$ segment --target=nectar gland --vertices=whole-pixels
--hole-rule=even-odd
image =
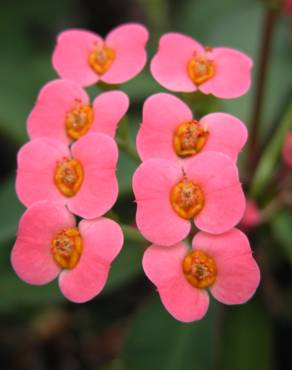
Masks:
[[[55,171],[54,180],[55,184],[61,193],[67,197],[71,197],[75,195],[78,191],[83,181],[84,175],[83,169],[81,163],[77,160],[64,158],[62,161],[58,162]]]
[[[104,45],[105,46],[96,46],[96,48],[89,54],[88,61],[90,67],[99,75],[101,75],[108,71],[112,64],[115,58],[115,53],[114,49],[111,48]]]
[[[176,129],[173,136],[173,147],[176,154],[180,157],[189,157],[194,155],[200,152],[206,143],[209,134],[206,128],[202,127],[199,121],[194,120],[186,122],[179,125]]]
[[[186,219],[190,219],[197,215],[200,212],[204,205],[204,196],[200,186],[185,178],[184,178],[173,187],[170,194],[170,198],[171,204],[175,212],[181,217]]]
[[[187,254],[182,263],[182,267],[184,275],[188,282],[193,286],[201,289],[206,288],[214,284],[216,280],[217,274],[217,267],[214,259],[204,252],[202,251],[196,250]]]
[[[67,113],[65,121],[65,125],[67,136],[72,139],[76,140],[87,133],[90,128],[92,124],[94,119],[94,115],[92,107],[88,105],[83,105],[85,106],[80,105],[75,108]]]
[[[187,70],[190,77],[193,82],[197,85],[199,85],[207,81],[213,77],[215,73],[215,66],[213,61],[208,59],[206,55],[197,55],[195,52],[194,54],[187,64]],[[209,49],[211,48],[206,48],[206,53],[211,50]]]
[[[76,228],[69,228],[64,230],[63,230],[55,236],[51,243],[51,251],[54,259],[58,266],[64,269],[72,269],[76,266],[79,261],[80,257],[82,253],[83,247],[82,239],[79,230]]]

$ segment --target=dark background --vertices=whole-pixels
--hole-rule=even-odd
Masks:
[[[15,197],[14,186],[17,150],[27,139],[25,123],[40,88],[48,81],[57,77],[51,66],[51,56],[57,34],[64,29],[72,27],[87,28],[102,35],[123,22],[141,22],[149,29],[151,37],[148,47],[149,59],[156,50],[159,36],[166,31],[186,32],[208,46],[230,46],[244,51],[255,60],[254,80],[257,76],[259,49],[264,12],[264,1],[254,0],[107,0],[51,1],[29,0],[25,1],[1,0],[0,11],[0,225],[0,368],[4,370],[197,370],[242,370],[291,369],[292,305],[292,225],[291,208],[274,214],[268,222],[251,232],[249,236],[262,272],[262,284],[256,295],[248,304],[238,307],[228,307],[212,302],[208,315],[200,322],[187,325],[179,323],[170,317],[160,303],[154,288],[142,274],[141,259],[144,246],[137,242],[126,242],[123,251],[114,263],[109,282],[102,294],[91,302],[81,305],[69,303],[62,297],[55,282],[43,287],[31,287],[20,281],[11,269],[9,257],[16,233],[18,219],[24,210]],[[260,139],[263,144],[271,139],[291,100],[292,82],[291,24],[288,17],[280,13],[277,19],[270,60]],[[120,87],[132,98],[129,118],[133,142],[141,118],[141,106],[146,97],[162,89],[154,81],[149,72],[149,63],[141,75]],[[118,171],[121,195],[114,209],[122,223],[133,224],[135,208],[131,191],[131,175],[136,165],[125,153],[121,153]],[[206,103],[209,111],[220,110],[236,115],[248,124],[251,118],[254,88],[245,96],[235,100]],[[263,206],[271,196],[267,187],[264,195],[260,193],[258,201]],[[90,89],[93,96],[98,90]],[[279,155],[275,166],[280,165]]]

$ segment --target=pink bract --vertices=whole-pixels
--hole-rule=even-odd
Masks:
[[[56,201],[62,204],[67,205],[70,211],[78,216],[90,219],[99,217],[110,209],[116,201],[118,193],[118,185],[115,172],[118,156],[118,150],[115,141],[107,135],[96,133],[91,133],[84,136],[74,143],[70,149],[62,142],[49,138],[43,138],[35,139],[23,146],[18,153],[18,165],[16,181],[16,192],[20,200],[25,206],[29,206],[35,202],[42,200]],[[57,187],[54,181],[54,176],[57,163],[65,158],[70,159],[76,159],[82,164],[84,175],[84,179],[78,192],[73,197],[68,197],[62,194]]]
[[[291,16],[292,12],[292,0],[284,0],[283,3],[283,9],[285,13],[289,16]]]
[[[108,218],[99,218],[91,221],[82,220],[78,226],[83,242],[83,251],[77,265],[71,270],[61,269],[53,259],[51,248],[52,241],[59,232],[67,228],[73,228],[77,226],[74,216],[63,206],[54,202],[42,201],[34,204],[26,210],[20,221],[17,238],[11,254],[11,263],[18,276],[27,283],[35,285],[43,285],[53,280],[59,275],[59,285],[62,292],[67,299],[77,303],[87,302],[101,292],[107,280],[111,263],[121,250],[123,243],[123,234],[118,224]]]
[[[258,225],[261,221],[261,213],[256,203],[252,199],[248,199],[247,198],[245,211],[242,219],[240,223],[243,229],[247,230]]]
[[[174,160],[181,159],[174,150],[173,141],[174,131],[183,123],[193,121],[193,114],[187,105],[178,98],[172,95],[164,93],[158,93],[148,98],[145,102],[143,108],[143,120],[137,136],[137,148],[139,155],[143,161],[152,158],[164,158]],[[208,151],[216,151],[221,152],[229,156],[232,160],[236,161],[239,153],[243,147],[247,139],[247,130],[244,124],[237,118],[231,115],[224,113],[212,113],[203,117],[199,120],[200,124],[208,133],[208,138],[201,152]],[[189,157],[182,159],[185,161],[193,157]]]
[[[75,82],[66,80],[55,80],[46,84],[41,90],[39,94],[35,105],[28,118],[28,132],[31,139],[42,137],[51,137],[62,141],[69,144],[72,140],[66,133],[66,118],[68,113],[80,106],[86,106],[90,105],[89,97],[83,88]],[[114,138],[117,125],[128,109],[129,103],[128,95],[120,91],[111,91],[102,93],[96,97],[92,104],[93,114],[93,122],[88,132],[98,132],[107,134]]]
[[[260,271],[253,257],[247,237],[242,232],[237,229],[232,229],[226,233],[219,235],[212,235],[202,232],[197,233],[193,240],[192,249],[202,251],[214,259],[217,267],[217,276],[213,285],[209,288],[212,295],[219,301],[226,304],[239,304],[244,303],[252,297],[258,287],[260,279]],[[147,276],[157,288],[162,302],[169,313],[179,321],[188,322],[201,319],[206,314],[209,303],[209,298],[206,289],[199,289],[190,284],[186,279],[183,272],[182,265],[184,257],[188,254],[189,250],[188,246],[184,243],[179,243],[167,248],[162,246],[154,245],[147,249],[143,258],[143,267]]]
[[[148,32],[145,27],[139,24],[124,24],[114,29],[103,39],[97,34],[84,30],[73,29],[62,32],[58,37],[57,42],[52,59],[53,65],[60,77],[74,81],[83,86],[89,86],[101,81],[110,84],[119,84],[131,79],[137,75],[145,66],[147,58],[145,47],[148,39]],[[88,62],[89,55],[97,46],[101,47],[105,46],[113,49],[115,53],[115,58],[109,69],[103,75],[98,75],[90,66]]]
[[[185,178],[200,186],[205,198],[203,209],[194,217],[194,223],[200,230],[215,234],[219,234],[227,231],[236,225],[240,220],[243,214],[245,206],[245,199],[238,176],[238,172],[234,163],[224,154],[213,152],[205,152],[192,158],[184,164],[164,159],[149,159],[142,163],[135,172],[133,178],[133,189],[137,204],[136,222],[139,229],[145,238],[156,244],[170,246],[184,239],[189,233],[191,226],[191,220],[182,218],[173,210],[170,199],[171,189],[179,182]]]
[[[292,132],[291,132],[287,134],[285,138],[282,150],[282,157],[285,164],[291,169],[292,169]]]
[[[249,90],[251,83],[251,75],[252,61],[247,55],[234,49],[226,48],[205,48],[195,40],[182,34],[176,33],[167,33],[161,37],[158,50],[151,63],[151,72],[156,81],[169,90],[180,92],[193,92],[198,90],[205,94],[212,94],[219,98],[227,99],[239,97],[244,94]],[[194,55],[206,58],[214,63],[215,71],[214,75],[208,80],[198,85],[195,84],[188,73],[187,67],[190,60]]]

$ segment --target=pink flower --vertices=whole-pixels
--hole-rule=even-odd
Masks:
[[[133,189],[137,204],[136,222],[139,229],[145,238],[156,244],[170,246],[184,239],[190,231],[192,219],[198,229],[214,234],[218,234],[227,231],[237,224],[243,215],[245,204],[245,198],[239,180],[236,165],[224,154],[213,152],[205,152],[190,159],[184,164],[164,159],[150,159],[142,163],[135,172],[133,178]]]
[[[188,322],[199,320],[206,314],[209,303],[209,296],[205,288],[210,288],[211,294],[219,301],[225,304],[239,304],[244,303],[252,297],[259,284],[260,278],[260,271],[253,257],[248,240],[245,235],[237,229],[233,229],[224,234],[218,235],[212,235],[202,232],[197,233],[193,239],[191,251],[185,243],[179,243],[168,248],[157,245],[153,245],[145,251],[143,262],[143,267],[147,276],[157,288],[163,304],[169,313],[179,321]]]
[[[226,48],[212,48],[204,47],[199,43],[190,37],[177,33],[167,33],[161,37],[159,44],[159,48],[151,63],[151,71],[153,76],[161,85],[170,90],[184,92],[193,92],[198,90],[205,94],[212,94],[220,98],[226,99],[239,97],[244,94],[249,90],[251,83],[251,74],[252,62],[250,58],[244,54],[234,49]]]
[[[284,142],[282,150],[282,157],[285,164],[291,169],[292,169],[292,132],[289,132],[286,136]]]
[[[246,230],[247,230],[256,226],[261,222],[261,213],[256,204],[252,199],[248,199],[247,198],[245,211],[242,219],[240,223],[242,227]]]
[[[64,296],[74,302],[80,303],[88,301],[101,292],[107,280],[111,263],[121,250],[123,243],[123,234],[118,224],[108,218],[101,218],[93,220],[82,220],[77,228],[75,218],[63,205],[46,201],[42,201],[34,204],[26,210],[20,221],[17,239],[13,248],[11,256],[12,266],[19,277],[27,283],[35,285],[44,285],[55,279],[59,274],[59,287]]]
[[[90,219],[99,217],[111,208],[116,200],[118,193],[118,186],[115,174],[118,155],[118,149],[113,139],[106,134],[91,133],[84,136],[74,143],[70,149],[62,142],[49,138],[43,138],[35,139],[23,146],[18,153],[18,167],[16,181],[16,192],[20,200],[25,206],[29,206],[35,202],[42,200],[56,201],[67,206],[71,212],[79,216]]]
[[[212,113],[203,117],[198,121],[194,119],[191,111],[186,104],[176,97],[172,95],[163,93],[159,93],[148,98],[145,102],[143,108],[143,121],[137,136],[137,150],[142,160],[156,157],[176,160],[180,158],[188,159],[200,152],[209,151],[216,151],[221,152],[229,156],[232,160],[236,161],[238,154],[243,147],[247,139],[247,130],[244,124],[240,120],[233,116],[225,113]]]
[[[66,144],[78,139],[82,136],[89,132],[99,132],[107,134],[114,137],[117,124],[125,114],[129,105],[129,99],[125,93],[118,91],[112,91],[103,93],[96,97],[91,106],[87,93],[79,85],[74,82],[66,80],[55,80],[48,83],[41,89],[35,106],[29,116],[28,121],[28,131],[31,139],[42,137],[51,137],[62,141]]]
[[[137,24],[124,24],[111,31],[104,40],[97,34],[84,30],[73,29],[62,32],[58,37],[57,44],[53,53],[52,62],[55,69],[59,75],[63,78],[75,81],[83,86],[89,86],[101,81],[108,84],[119,84],[131,79],[139,73],[143,68],[146,62],[147,56],[145,48],[148,38],[148,32],[144,26]]]

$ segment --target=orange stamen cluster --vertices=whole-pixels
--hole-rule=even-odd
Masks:
[[[186,122],[179,125],[175,131],[173,137],[173,146],[175,151],[178,156],[183,157],[187,157],[192,156],[200,152],[204,146],[208,138],[208,132],[205,128],[201,126],[199,122],[195,120],[191,120],[193,121]]]
[[[83,181],[84,176],[83,169],[81,163],[77,160],[64,158],[62,161],[58,162],[55,170],[54,181],[57,187],[61,193],[68,197],[74,196],[78,191]]]
[[[112,64],[115,58],[115,52],[112,48],[105,46],[98,46],[89,54],[88,61],[88,62],[91,68],[99,75],[101,75],[108,71]]]
[[[217,267],[215,262],[213,258],[209,256],[203,251],[196,250],[187,254],[183,261],[182,266],[183,272],[186,278],[191,285],[197,288],[206,288],[214,284],[217,276]]]
[[[200,55],[194,54],[187,64],[187,70],[189,75],[193,82],[197,85],[199,85],[207,81],[213,77],[215,73],[215,66],[213,61],[208,59],[205,55]]]
[[[174,210],[179,216],[183,218],[188,219],[192,218],[200,212],[204,205],[204,196],[200,186],[185,178],[177,183],[172,189],[170,194],[170,198],[171,204]]]
[[[51,250],[53,257],[55,261],[61,268],[68,269],[72,269],[76,266],[79,261],[83,248],[82,238],[78,229],[76,228],[68,228],[58,233],[52,241],[51,246]]]
[[[83,105],[85,106],[80,105],[75,108],[67,113],[65,122],[66,132],[69,138],[76,140],[87,133],[93,123],[94,115],[92,107],[88,105]]]

